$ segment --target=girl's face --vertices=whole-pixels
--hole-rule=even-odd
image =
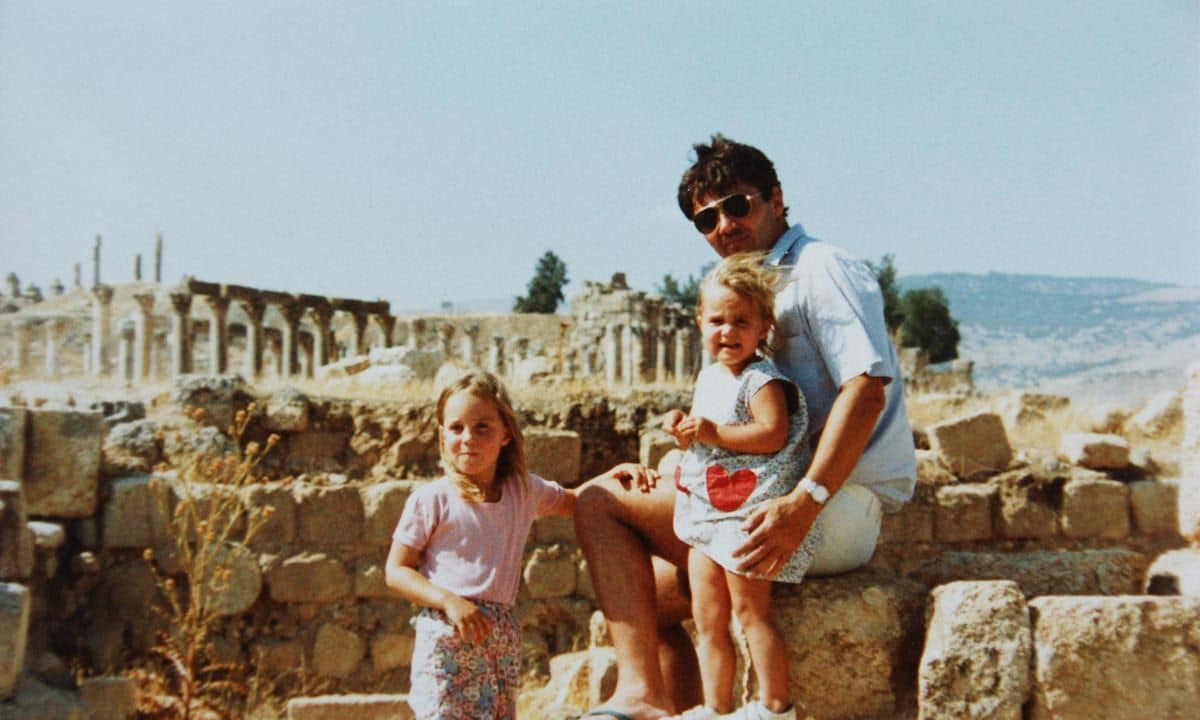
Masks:
[[[751,300],[724,286],[718,285],[704,289],[698,322],[705,348],[716,360],[735,374],[739,374],[755,356],[759,343],[766,338],[770,330],[770,326],[757,304]]]
[[[448,396],[443,407],[443,423],[440,429],[444,450],[456,471],[480,486],[490,486],[495,478],[495,472],[502,448],[510,442],[511,438],[493,401],[476,395],[464,389]]]

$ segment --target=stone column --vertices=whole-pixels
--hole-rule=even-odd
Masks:
[[[191,329],[190,312],[192,297],[191,293],[183,291],[176,291],[169,294],[173,312],[171,320],[171,345],[172,365],[171,370],[172,376],[178,376],[192,372],[191,341]]]
[[[661,384],[668,382],[668,356],[670,330],[664,325],[660,325],[656,332],[655,382]]]
[[[392,335],[389,340],[392,347],[407,347],[410,336],[410,328],[408,320],[397,320],[393,326]]]
[[[14,372],[22,373],[26,368],[29,356],[30,332],[29,321],[25,318],[13,318],[11,322],[12,334],[12,345],[13,351],[12,360]]]
[[[110,286],[97,285],[93,290],[92,364],[91,364],[93,376],[101,377],[109,374],[108,363],[110,337],[111,315],[111,303],[113,295],[113,290]]]
[[[154,280],[157,284],[162,282],[162,262],[163,240],[162,233],[156,233],[155,245],[154,268]]]
[[[142,257],[140,253],[135,255],[134,268],[134,281],[141,281],[142,277]]]
[[[151,377],[151,360],[153,336],[153,309],[155,302],[155,296],[150,293],[140,293],[133,296],[138,305],[134,323],[134,370],[133,374],[136,381],[143,381]]]
[[[351,314],[353,332],[350,343],[350,352],[354,355],[361,355],[366,354],[365,335],[366,325],[368,318],[367,314],[356,312],[351,312]]]
[[[381,331],[382,335],[381,343],[378,347],[386,348],[392,346],[392,336],[396,320],[395,316],[385,313],[375,313],[374,318]]]
[[[50,318],[44,323],[45,373],[48,378],[54,379],[60,377],[61,371],[59,352],[63,329],[65,325],[64,320],[60,318]]]
[[[135,331],[134,322],[127,319],[120,322],[118,332],[118,359],[116,376],[122,381],[128,383],[134,381],[135,364],[134,360],[135,350]]]
[[[298,372],[303,377],[313,377],[314,372],[313,355],[314,340],[313,335],[302,330],[298,330],[296,337],[297,339]]]
[[[426,329],[426,321],[421,318],[416,318],[410,321],[411,331],[408,340],[408,345],[409,349],[416,350],[422,349],[424,341],[424,336]]]
[[[447,323],[444,323],[438,326],[437,331],[439,339],[441,352],[444,358],[449,359],[452,354],[452,342],[455,331],[454,326]]]
[[[473,324],[468,326],[463,329],[463,335],[461,347],[462,359],[467,365],[475,365],[477,335],[478,336],[480,330],[478,326]]]
[[[170,332],[156,329],[153,334],[154,338],[152,347],[151,364],[151,377],[158,378],[162,376],[167,363],[164,358],[164,349],[168,345]]]
[[[329,305],[317,305],[309,307],[309,313],[316,328],[313,337],[313,361],[316,368],[330,363],[330,355],[332,332],[331,328],[333,311]]]
[[[641,382],[641,361],[643,349],[642,325],[632,323],[625,328],[625,364],[626,374],[624,379],[626,385],[632,386]]]
[[[100,268],[101,248],[102,240],[100,235],[96,235],[93,251],[93,274],[92,287],[96,288],[100,286],[101,279]]]
[[[280,354],[279,371],[279,376],[283,378],[289,378],[296,372],[299,325],[304,309],[302,305],[295,303],[290,303],[279,306],[284,319],[284,324],[281,334],[282,346]]]
[[[85,338],[82,345],[82,358],[81,356],[82,371],[85,376],[89,376],[92,374],[91,369],[92,352],[91,350],[92,344],[90,336]]]
[[[688,372],[687,363],[687,356],[688,352],[687,341],[688,333],[686,327],[674,329],[674,373],[676,382],[688,382],[691,378]]]
[[[20,282],[17,274],[13,272],[9,272],[6,277],[6,282],[9,288],[9,294],[11,298],[16,299],[20,298]]]
[[[263,324],[266,308],[266,301],[260,297],[240,299],[239,303],[248,319],[246,330],[246,343],[244,372],[247,378],[254,379],[258,378],[262,375],[263,363],[264,329]]]
[[[73,289],[82,289],[81,278],[81,263],[75,263],[73,267]]]
[[[63,296],[65,289],[60,279],[56,277],[52,282],[50,286],[50,292],[52,296]]]
[[[498,335],[491,338],[491,347],[489,348],[487,368],[490,372],[498,377],[502,376],[504,368],[504,358],[503,354],[504,346],[504,338]]]
[[[228,330],[226,322],[230,298],[213,295],[205,295],[204,297],[209,307],[211,317],[209,327],[209,368],[211,373],[218,374],[225,374],[228,369]]]
[[[622,326],[618,324],[610,324],[605,327],[604,343],[606,383],[611,386],[616,384],[620,374],[620,337],[623,332]]]

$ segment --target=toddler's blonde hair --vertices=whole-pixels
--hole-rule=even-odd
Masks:
[[[696,311],[697,319],[701,318],[706,290],[721,287],[728,289],[751,302],[761,314],[769,330],[773,332],[776,328],[775,307],[775,295],[781,283],[782,273],[776,268],[765,264],[766,252],[743,252],[731,255],[723,259],[709,271],[699,286]],[[770,355],[769,335],[759,343],[758,350],[765,355]]]

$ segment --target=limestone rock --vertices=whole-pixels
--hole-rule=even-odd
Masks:
[[[348,544],[357,543],[364,524],[364,514],[363,501],[358,488],[350,486],[327,486],[305,485],[296,489],[298,532],[299,539],[304,542],[325,545]]]
[[[916,455],[918,466],[918,483],[934,487],[952,484],[956,484],[958,480],[945,465],[941,454],[933,450],[917,450]]]
[[[1031,601],[1036,661],[1031,720],[1093,720],[1098,717],[1107,720],[1192,720],[1200,714],[1200,654],[1196,650],[1200,637],[1200,598],[1127,596],[1121,597],[1042,597]]]
[[[1062,396],[1027,392],[1010,393],[999,401],[998,409],[1008,429],[1013,430],[1024,427],[1045,423],[1066,410],[1070,405],[1070,398]]]
[[[135,682],[132,678],[115,676],[104,676],[85,679],[80,683],[79,690],[81,698],[91,713],[91,720],[126,720],[136,716],[138,690]]]
[[[313,649],[313,667],[315,672],[323,677],[346,678],[354,672],[365,655],[366,645],[362,638],[355,633],[334,623],[326,623],[318,630]]]
[[[1143,480],[1129,484],[1130,506],[1135,529],[1139,534],[1165,536],[1178,535],[1178,485],[1175,481]]]
[[[0,707],[0,717],[4,720],[93,720],[89,710],[76,694],[52,687],[27,674],[21,676],[17,685],[15,695]]]
[[[365,523],[362,530],[363,540],[373,545],[384,547],[390,546],[392,537],[406,502],[415,485],[412,481],[387,481],[362,487],[360,491]]]
[[[1192,547],[1165,552],[1154,560],[1146,574],[1146,582],[1145,593],[1149,595],[1180,595],[1192,597],[1200,597],[1200,550]]]
[[[956,542],[991,539],[992,535],[992,508],[999,490],[995,486],[982,484],[967,484],[939,487],[936,492],[935,536],[940,542]]]
[[[26,446],[26,431],[28,420],[28,410],[18,407],[0,407],[0,479],[11,480],[19,480],[24,473]]]
[[[113,475],[135,472],[150,472],[162,457],[162,450],[158,435],[158,426],[154,421],[143,419],[113,426],[105,438],[102,447],[102,472],[106,475]]]
[[[581,482],[581,458],[582,442],[579,434],[573,431],[538,428],[532,428],[524,431],[527,466],[530,472],[568,488],[577,487]]]
[[[83,518],[95,514],[98,502],[98,487],[101,459],[101,447],[105,431],[102,417],[97,413],[49,410],[37,410],[29,413],[30,429],[26,453],[26,472],[23,483],[28,515],[62,518]]]
[[[27,579],[32,575],[35,561],[34,537],[28,526],[22,482],[12,480],[0,480],[0,580],[9,579]]]
[[[1129,421],[1129,427],[1145,436],[1155,438],[1164,438],[1179,435],[1183,421],[1182,400],[1180,393],[1173,391],[1164,391],[1153,396]]]
[[[1008,581],[954,582],[935,588],[932,594],[925,643],[919,670],[919,704],[921,720],[976,718],[994,720],[1022,720],[1022,707],[1031,689],[1030,666],[1032,643],[1029,617],[1024,597],[1016,584]]]
[[[199,578],[206,588],[205,609],[219,617],[238,615],[249,609],[258,598],[262,587],[262,576],[256,557],[241,543],[228,542],[214,548],[203,577]]]
[[[549,548],[536,548],[525,566],[523,574],[529,596],[535,599],[566,597],[575,591],[577,569],[573,557],[560,546],[553,546]]]
[[[306,395],[295,388],[290,386],[285,386],[275,391],[266,402],[263,423],[264,429],[273,432],[302,432],[309,429],[310,419],[309,399]]]
[[[29,626],[32,597],[30,591],[25,586],[14,583],[0,583],[0,700],[4,700],[12,695],[24,663]]]
[[[943,552],[939,557],[928,561],[911,574],[913,578],[932,585],[961,580],[1012,580],[1029,597],[1048,595],[1117,595],[1139,593],[1142,574],[1148,562],[1142,554],[1123,548],[1074,551],[1040,551],[1017,553],[971,552]]]
[[[981,475],[992,474],[1006,470],[1012,459],[1012,450],[1000,416],[990,412],[983,412],[935,424],[928,429],[932,449],[940,455],[943,464],[955,475],[961,478],[968,479]]]
[[[295,698],[287,702],[287,720],[344,720],[349,717],[358,720],[411,720],[415,717],[407,702],[406,695],[335,695]]]
[[[249,539],[250,546],[255,548],[281,546],[293,541],[296,534],[296,502],[291,489],[287,484],[278,483],[256,483],[243,488],[243,502],[248,513],[261,519],[258,529]]]
[[[1111,539],[1123,539],[1130,534],[1129,489],[1125,484],[1107,478],[1097,473],[1074,473],[1064,487],[1061,517],[1061,528],[1064,535],[1070,538],[1084,538],[1097,537]]]
[[[307,552],[287,558],[267,572],[267,581],[271,599],[277,602],[300,603],[330,603],[339,601],[351,593],[353,586],[353,577],[339,560],[320,553]]]
[[[241,376],[236,374],[225,375],[181,375],[175,379],[171,401],[185,408],[195,408],[205,410],[202,422],[221,431],[225,431],[232,426],[237,411],[246,408],[252,400],[247,384]]]
[[[138,548],[155,547],[166,543],[169,537],[170,509],[169,491],[166,479],[143,474],[115,478],[111,483],[109,497],[102,509],[102,540],[104,548]]]
[[[371,643],[371,659],[376,673],[383,673],[398,668],[410,665],[415,643],[415,635],[408,633],[386,632],[377,634]]]
[[[1069,462],[1078,466],[1096,470],[1115,469],[1122,469],[1128,466],[1130,454],[1129,442],[1117,435],[1092,433],[1067,433],[1062,436],[1059,453]]]
[[[989,479],[989,483],[998,488],[998,498],[996,518],[996,533],[998,537],[1009,539],[1038,539],[1055,537],[1058,529],[1058,513],[1056,507],[1061,501],[1062,481],[1040,478],[1027,470],[1017,469]]]
[[[1128,410],[1114,403],[1102,403],[1082,408],[1079,413],[1079,425],[1082,430],[1089,433],[1114,434],[1123,432],[1126,423],[1131,415]]]
[[[371,557],[357,559],[355,567],[354,592],[356,598],[387,599],[395,599],[395,594],[386,586],[385,569],[383,563],[378,559]]]

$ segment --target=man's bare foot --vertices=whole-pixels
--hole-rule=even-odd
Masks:
[[[608,710],[618,712],[632,720],[659,720],[673,715],[672,711],[663,707],[653,705],[640,699],[629,698],[625,699],[619,698],[615,695],[595,709],[595,711]],[[601,720],[607,716],[601,715],[595,715],[596,720]],[[581,720],[586,720],[590,715],[586,712]]]

